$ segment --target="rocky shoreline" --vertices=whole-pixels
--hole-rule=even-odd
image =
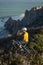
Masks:
[[[26,10],[24,18],[20,21],[20,20],[18,20],[16,21],[16,20],[12,20],[12,18],[11,17],[6,21],[6,23],[5,23],[5,27],[9,31],[10,34],[8,34],[8,36],[4,38],[0,39],[0,47],[3,44],[4,45],[6,44],[6,46],[4,47],[5,49],[0,49],[0,65],[43,65],[43,7],[35,7],[31,9],[30,11]],[[31,55],[27,54],[27,53],[23,52],[20,51],[20,48],[18,52],[18,46],[16,45],[16,47],[14,47],[11,45],[11,47],[10,46],[8,48],[5,47],[9,44],[11,43],[12,44],[12,41],[13,39],[16,40],[17,36],[15,33],[17,33],[18,30],[21,29],[21,28],[26,26],[28,28],[29,31],[28,31],[30,35],[30,49],[28,48],[29,51],[29,50]],[[31,28],[31,30],[29,28]],[[17,48],[16,47],[17,47]],[[26,48],[27,48],[27,47]],[[13,50],[12,50],[13,49]]]
[[[10,16],[9,18],[6,22],[5,25],[5,27],[11,34],[14,33],[12,34],[17,33],[17,31],[21,29],[23,27],[27,27],[29,31],[29,29],[35,29],[33,30],[43,28],[43,7],[39,6],[40,7],[36,6],[38,7],[33,7],[30,11],[26,10],[25,12],[25,16],[20,20],[13,20]]]

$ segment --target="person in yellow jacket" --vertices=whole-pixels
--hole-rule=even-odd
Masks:
[[[18,34],[16,34],[22,36],[22,42],[19,43],[23,44],[27,44],[29,41],[29,33],[27,32],[27,28],[25,26],[24,29],[23,27],[21,31],[18,31]],[[21,46],[21,45],[20,44],[20,46]]]
[[[23,37],[23,41],[27,43],[29,42],[29,35],[27,31],[27,28],[24,28],[22,29],[24,34]]]

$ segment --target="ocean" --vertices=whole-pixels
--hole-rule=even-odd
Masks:
[[[9,16],[12,16],[12,18],[17,20],[17,19],[22,19],[26,15],[24,14],[26,10],[30,10],[32,7],[35,7],[35,6],[43,6],[43,1],[42,0],[36,0],[36,1],[35,0],[33,1],[33,0],[0,0],[0,38],[5,36],[5,33],[8,34],[9,32],[7,32],[6,30],[4,30],[6,28],[4,26],[5,23],[8,20]],[[6,32],[7,32],[7,33]]]
[[[11,0],[5,1],[7,0],[4,0],[0,1],[0,17],[7,16],[16,16],[20,15],[26,11],[24,10],[29,10],[33,7],[38,6],[43,6],[43,1],[41,0],[35,0],[37,1],[33,0]]]

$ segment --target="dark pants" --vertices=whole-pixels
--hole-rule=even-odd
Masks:
[[[26,47],[28,43],[23,41],[20,41],[18,44],[23,46]]]
[[[30,43],[22,41],[17,41],[16,43],[13,39],[13,46],[15,42],[19,47],[21,45],[25,47],[28,46],[29,49],[30,47]]]

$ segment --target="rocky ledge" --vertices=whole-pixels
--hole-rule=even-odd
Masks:
[[[39,6],[37,7],[33,7],[30,11],[26,10],[25,13],[25,15],[22,20],[13,20],[11,17],[6,21],[5,26],[7,30],[11,33],[15,33],[19,30],[17,29],[21,29],[21,28],[26,26],[28,29],[34,29],[43,28],[43,7]]]

